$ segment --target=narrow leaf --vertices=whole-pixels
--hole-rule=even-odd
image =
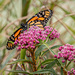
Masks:
[[[47,43],[43,42],[44,45],[49,49],[51,53],[55,55],[55,54],[51,48],[49,48],[49,45]]]
[[[5,62],[2,63],[2,68],[4,68],[8,62],[14,55],[16,51],[17,50],[12,50],[5,61]]]
[[[53,70],[49,69],[41,69],[43,70],[39,70],[35,72],[29,73],[32,74],[42,74],[49,73],[53,73],[53,75],[58,75],[56,74],[55,73]]]
[[[43,45],[42,45],[38,48],[37,49],[35,53],[35,54],[36,60],[41,51],[45,49],[46,47]]]
[[[8,65],[14,64],[20,62],[26,62],[33,63],[31,61],[23,59],[19,59],[15,61],[7,64]]]
[[[7,71],[17,73],[29,74],[29,72],[17,70],[16,71],[14,70],[5,70]]]
[[[42,66],[40,65],[45,65],[55,60],[56,59],[48,59],[44,61],[36,68],[38,69]]]
[[[58,64],[56,63],[58,62],[56,58],[54,61],[48,64],[45,68],[46,69],[50,69],[51,68],[56,64]]]
[[[32,0],[22,0],[22,17],[27,15],[29,6],[31,1]],[[22,22],[26,22],[26,19],[22,21]]]
[[[54,54],[55,54],[49,47],[50,45],[54,43],[55,39],[51,41],[49,39],[46,44],[44,41],[42,41],[43,45],[39,46],[36,51],[35,54],[36,60],[37,58],[40,53],[41,52],[46,48],[47,48]]]
[[[12,70],[15,70],[17,65],[18,64],[14,64],[12,68]],[[16,74],[13,72],[12,72],[8,75],[18,75]]]
[[[59,47],[63,45],[56,45],[50,48],[53,49],[54,49]]]

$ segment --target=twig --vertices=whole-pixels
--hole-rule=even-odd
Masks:
[[[57,39],[64,45],[67,44],[60,38]]]
[[[37,71],[36,62],[35,56],[35,52],[36,48],[35,50],[31,49],[28,49],[29,53],[30,52],[33,63],[32,66],[33,64],[33,72]],[[36,73],[35,75],[37,75]]]
[[[18,21],[20,21],[29,17],[27,16],[23,17],[22,17],[14,21],[13,21],[7,25],[4,29],[5,30],[11,25]]]
[[[75,40],[75,38],[69,29],[67,28],[65,23],[64,23],[60,20],[58,20],[65,28],[71,35]],[[56,16],[54,17],[57,19],[58,19]]]
[[[73,13],[71,14],[65,15],[61,18],[59,19],[54,23],[49,26],[51,26],[57,23],[57,21],[58,23],[60,19],[61,20],[65,17],[66,17],[70,16],[75,15],[75,13]],[[54,14],[53,16],[55,16]]]

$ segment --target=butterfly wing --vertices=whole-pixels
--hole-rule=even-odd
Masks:
[[[41,28],[41,29],[45,29],[43,28],[47,25],[46,24],[51,17],[53,13],[52,10],[46,10],[42,11],[38,13],[31,18],[25,23],[28,25],[30,26],[28,27],[37,26]]]
[[[17,30],[9,37],[6,47],[9,51],[10,50],[14,49],[16,45],[14,45],[14,43],[18,38],[23,31],[27,30],[27,24],[26,27],[21,27]]]

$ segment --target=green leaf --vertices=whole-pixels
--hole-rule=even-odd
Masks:
[[[8,65],[14,64],[20,62],[27,62],[32,63],[30,60],[20,59],[17,60],[7,64]]]
[[[55,64],[58,64],[56,63],[58,62],[56,58],[55,60],[47,65],[44,69],[48,69],[52,68]]]
[[[50,40],[49,38],[47,42],[45,42],[49,45],[48,46],[52,45],[55,41],[57,39]]]
[[[53,49],[58,48],[63,45],[56,45],[50,48]]]
[[[17,50],[12,50],[5,61],[5,62],[2,63],[2,67],[0,68],[4,68],[8,62],[14,55],[16,51]]]
[[[36,60],[37,58],[40,53],[41,52],[46,48],[48,48],[49,50],[49,46],[54,43],[55,39],[50,41],[50,39],[46,42],[48,43],[46,43],[42,41],[43,43],[43,45],[39,46],[36,51],[35,54]],[[50,49],[50,50],[51,50],[52,49]]]
[[[45,65],[55,60],[56,59],[48,59],[44,61],[36,68],[38,69],[42,66],[40,65]]]
[[[40,74],[51,73],[54,75],[58,75],[53,71],[55,70],[49,69],[41,69],[43,70],[39,70],[35,72],[29,73],[32,74]]]
[[[57,75],[54,69],[53,68],[49,69],[52,71],[52,75]]]
[[[29,6],[31,1],[32,0],[22,0],[22,17],[27,15]],[[23,20],[23,22],[26,22],[26,20]]]
[[[5,70],[7,71],[15,73],[20,73],[27,74],[31,74],[29,72],[17,70],[16,71],[14,70]]]
[[[43,56],[47,53],[49,52],[49,48],[48,50],[44,51],[41,56]]]
[[[46,47],[43,45],[42,45],[38,48],[37,49],[35,53],[35,54],[36,60],[41,51],[45,49]]]
[[[48,44],[44,42],[42,43],[48,48],[51,53],[55,55],[55,54],[51,48],[49,48],[49,44]]]
[[[61,66],[62,63],[58,61],[60,60],[57,59],[57,65],[60,66]]]
[[[12,68],[12,70],[16,70],[16,68],[17,64],[14,64]],[[16,73],[12,72],[8,75],[18,75]]]

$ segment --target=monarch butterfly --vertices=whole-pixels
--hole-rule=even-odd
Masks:
[[[28,27],[37,26],[44,30],[44,26],[45,28],[47,21],[48,23],[49,17],[50,19],[53,13],[52,10],[44,10],[42,11],[41,11],[33,16],[33,17],[28,20],[25,24],[21,24],[21,27],[17,30],[9,37],[6,47],[8,50],[11,50],[15,48],[15,46],[13,42],[15,42],[23,31],[27,30]]]

